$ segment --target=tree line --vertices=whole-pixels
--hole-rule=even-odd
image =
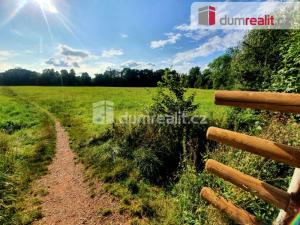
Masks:
[[[108,70],[101,74],[96,74],[93,78],[87,73],[85,72],[78,75],[73,68],[69,71],[65,70],[57,71],[53,69],[46,69],[41,73],[20,68],[14,68],[0,74],[0,85],[9,86],[86,86],[110,86],[147,87],[156,87],[159,81],[162,81],[162,77],[168,69],[160,69],[155,71],[147,69],[142,70],[126,68],[120,71],[112,69]],[[182,83],[185,87],[196,88],[212,88],[211,85],[207,85],[206,79],[210,79],[203,76],[205,72],[202,74],[200,67],[195,66],[186,74],[180,74],[183,81]],[[173,74],[178,74],[175,70],[171,70]]]
[[[146,86],[156,86],[158,81],[161,81],[162,77],[164,73],[164,70],[157,70],[155,71],[147,69],[140,70],[125,68],[121,71],[115,70],[108,70],[101,74],[96,74],[93,79],[89,74],[85,72],[79,75],[78,76],[73,68],[69,71],[66,70],[56,71],[53,69],[46,69],[41,73],[20,68],[15,69],[11,69],[7,71],[0,74],[0,85],[9,86],[15,85],[18,86],[25,85],[29,86],[33,85],[48,86],[135,86],[139,87]]]

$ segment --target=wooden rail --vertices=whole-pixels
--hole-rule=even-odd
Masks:
[[[288,216],[295,215],[300,207],[300,200],[299,196],[300,184],[300,179],[293,178],[293,182],[298,187],[293,187],[293,190],[298,190],[297,194],[284,191],[230,167],[213,160],[208,160],[206,164],[206,170],[224,179],[274,205],[279,208],[284,209]],[[217,141],[228,145],[237,148],[296,167],[300,167],[300,149],[251,136],[214,127],[210,127],[207,132],[207,138],[211,140]],[[275,93],[265,92],[229,91],[217,91],[215,95],[215,104],[220,105],[236,106],[244,108],[265,109],[283,112],[300,113],[300,94]],[[225,213],[237,223],[245,225],[260,224],[253,215],[218,196],[210,189],[205,186],[200,193],[201,197],[220,210]],[[281,214],[277,220],[277,225],[281,225],[286,223]]]
[[[264,109],[283,112],[300,113],[300,94],[277,93],[269,92],[260,92],[238,91],[217,91],[215,94],[215,104],[220,105],[234,106],[244,108]]]
[[[207,137],[208,139],[223,143],[233,147],[241,149],[267,158],[270,158],[279,162],[282,162],[295,167],[300,167],[300,149],[293,147],[281,144],[255,137],[223,129],[214,127],[210,127],[207,132]]]
[[[255,195],[269,203],[281,209],[287,210],[289,208],[290,198],[290,194],[280,189],[266,183],[250,176],[243,173],[237,170],[213,160],[208,160],[205,165],[206,170],[243,189],[254,194]]]
[[[217,195],[213,190],[207,187],[203,187],[200,193],[200,196],[222,212],[224,212],[230,216],[233,220],[239,224],[244,225],[258,225],[260,224],[253,215],[246,211],[236,206],[231,202],[227,201],[223,198],[218,196]]]

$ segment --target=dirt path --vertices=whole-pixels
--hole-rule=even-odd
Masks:
[[[118,204],[112,200],[110,196],[102,191],[101,190],[101,184],[96,193],[96,197],[92,198],[89,193],[89,186],[84,182],[83,171],[83,167],[79,164],[75,164],[74,159],[74,154],[70,149],[68,136],[59,122],[55,122],[57,136],[56,153],[55,157],[52,163],[49,167],[49,173],[37,182],[37,186],[45,188],[49,193],[44,197],[42,206],[44,217],[40,220],[33,223],[35,225],[43,224],[44,225],[52,225],[56,224],[67,225],[71,225],[86,224],[91,225],[98,224],[104,225],[109,224],[118,225],[129,224],[127,216],[118,214]],[[101,216],[101,212],[105,209],[113,210],[111,214],[107,216]]]

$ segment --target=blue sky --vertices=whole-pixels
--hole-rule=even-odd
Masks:
[[[235,45],[243,37],[243,33],[239,31],[203,30],[193,28],[189,25],[190,21],[190,11],[193,1],[184,0],[94,0],[0,0],[0,72],[15,67],[20,67],[40,71],[46,68],[53,68],[58,70],[74,68],[78,73],[86,71],[92,74],[102,72],[106,69],[111,68],[120,69],[125,67],[138,68],[148,68],[157,69],[171,66],[181,72],[185,72],[193,66],[197,65],[203,68],[214,58],[223,53],[227,48]]]

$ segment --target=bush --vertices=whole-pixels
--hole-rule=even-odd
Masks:
[[[115,182],[120,181],[126,179],[129,175],[130,169],[131,171],[131,166],[129,166],[129,164],[126,160],[118,158],[115,161],[112,165],[113,165],[113,169],[109,172],[103,175],[103,181],[108,182]]]
[[[157,156],[153,150],[144,148],[138,148],[134,153],[134,160],[136,165],[139,170],[140,174],[141,177],[152,182],[159,182],[161,179],[161,174],[163,174],[163,170],[164,168],[162,164],[162,162]]]
[[[229,112],[227,124],[227,128],[231,130],[248,131],[252,131],[250,132],[255,133],[261,131],[262,127],[266,125],[266,121],[263,116],[258,110],[246,109],[234,108]]]

